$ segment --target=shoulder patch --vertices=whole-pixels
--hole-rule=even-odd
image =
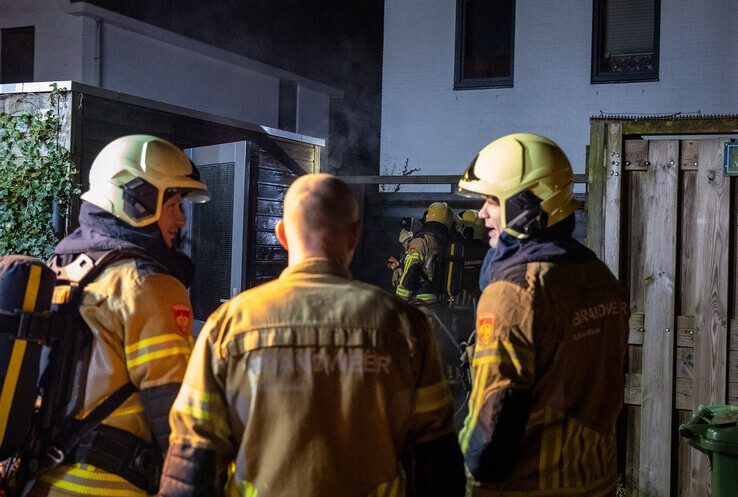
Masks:
[[[172,306],[172,314],[175,322],[183,334],[187,334],[189,331],[189,327],[192,320],[192,312],[189,306],[180,304]]]
[[[496,314],[492,312],[482,312],[478,314],[477,323],[477,340],[480,346],[484,347],[488,346],[494,333],[494,326],[496,319]]]

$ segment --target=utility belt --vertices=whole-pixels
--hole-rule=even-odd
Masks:
[[[88,464],[100,469],[119,476],[149,494],[154,495],[158,493],[160,479],[163,463],[161,452],[156,446],[124,430],[101,424],[82,438],[77,447],[65,462],[71,464],[79,463]]]

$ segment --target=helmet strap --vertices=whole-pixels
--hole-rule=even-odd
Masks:
[[[547,227],[548,215],[541,207],[541,199],[528,190],[524,190],[507,199],[505,203],[505,215],[506,227],[516,232],[530,236],[535,235],[543,231]]]

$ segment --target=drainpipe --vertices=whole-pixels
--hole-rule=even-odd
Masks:
[[[103,50],[102,46],[103,40],[103,20],[99,18],[95,18],[95,71],[96,81],[95,86],[99,87],[103,87]]]

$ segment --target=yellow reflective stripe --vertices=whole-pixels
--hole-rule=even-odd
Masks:
[[[23,311],[28,312],[34,312],[40,284],[41,266],[35,264],[30,267],[29,276],[24,296],[23,307]]]
[[[411,292],[401,286],[397,286],[395,294],[401,297],[409,297],[411,294]]]
[[[66,471],[66,475],[76,476],[82,478],[98,481],[101,481],[115,483],[129,483],[125,479],[117,475],[103,471],[99,471],[84,469],[78,464]]]
[[[27,341],[25,340],[17,339],[13,341],[13,346],[5,377],[0,395],[0,443],[4,440],[9,415],[16,388],[19,375],[26,349]]]
[[[244,497],[258,497],[258,492],[255,486],[246,480],[244,483]]]
[[[215,393],[204,392],[185,384],[181,387],[180,392],[175,401],[172,410],[189,416],[203,422],[210,423],[215,430],[217,435],[226,440],[231,432],[228,423],[217,413],[225,411],[224,405],[220,396]]]
[[[406,255],[404,267],[406,268],[422,260],[422,257],[420,253],[416,252],[412,252],[412,253]]]
[[[117,417],[145,412],[142,405],[133,406],[124,408],[119,408],[112,413],[109,418]]]
[[[452,295],[451,284],[452,280],[453,268],[453,261],[449,261],[449,265],[447,283],[447,291],[449,295]],[[455,244],[451,244],[450,249],[450,255],[453,256],[455,255],[455,249],[456,245]]]
[[[446,382],[443,380],[430,386],[419,388],[416,393],[415,414],[421,414],[438,410],[451,404],[452,400],[450,392]]]
[[[148,353],[127,362],[127,367],[130,368],[161,358],[179,354],[189,357],[191,350],[189,347],[173,347]]]
[[[180,340],[185,341],[185,338],[181,335],[175,333],[169,334],[159,335],[142,340],[129,345],[125,347],[126,356],[141,349],[146,347],[163,343],[170,341],[178,341]]]
[[[399,484],[401,483],[399,478],[395,478],[395,480],[393,480],[392,484],[388,497],[399,497],[399,493],[401,485]]]
[[[91,496],[89,495],[108,497],[140,497],[148,495],[145,492],[141,491],[128,490],[105,487],[100,487],[88,485],[82,485],[63,480],[57,480],[51,485],[53,488],[57,488],[81,495]]]
[[[436,295],[432,293],[420,293],[416,295],[417,299],[425,301],[433,301],[437,300],[437,295]]]
[[[478,370],[474,380],[473,386],[472,397],[469,402],[469,414],[465,423],[464,429],[460,435],[460,444],[462,452],[466,453],[470,439],[476,425],[483,401],[486,388],[486,384],[485,380],[489,367],[487,363]]]
[[[199,402],[213,402],[213,401],[222,403],[222,399],[219,393],[215,392],[205,392],[201,390],[195,388],[187,384],[183,384],[180,389],[179,395],[185,397],[189,397],[189,399]]]
[[[386,490],[388,486],[388,482],[383,482],[377,487],[376,491],[371,494],[372,497],[385,497]]]

